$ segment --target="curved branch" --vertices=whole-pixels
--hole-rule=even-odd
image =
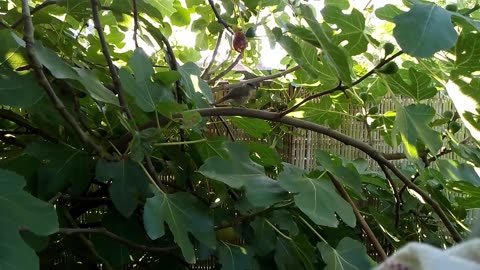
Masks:
[[[216,45],[212,54],[212,57],[209,64],[203,72],[200,77],[203,79],[204,79],[208,78],[210,74],[209,73],[215,61],[216,56],[221,43],[224,31],[225,30],[223,30],[219,32]]]
[[[296,104],[290,108],[280,113],[281,116],[287,115],[289,113],[294,111],[306,102],[311,100],[325,95],[330,94],[336,91],[344,91],[360,83],[370,76],[374,73],[376,72],[376,70],[382,67],[386,64],[402,54],[403,54],[403,51],[400,51],[385,59],[381,60],[379,64],[378,64],[372,69],[368,72],[352,83],[352,85],[348,86],[344,86],[340,80],[339,85],[336,86],[336,87],[307,97],[300,102]]]
[[[365,233],[376,250],[380,256],[383,261],[388,257],[384,250],[378,239],[373,232],[368,224],[363,217],[359,210],[350,196],[341,183],[337,179],[335,176],[328,172],[328,175],[333,183],[337,190],[346,201],[351,205],[357,220]]]
[[[448,231],[456,242],[462,242],[462,237],[450,221],[445,213],[437,202],[429,196],[429,194],[424,191],[413,183],[398,169],[379,152],[369,145],[332,129],[310,122],[303,120],[285,116],[280,118],[278,113],[242,108],[209,108],[194,110],[204,117],[213,116],[241,116],[257,118],[281,123],[296,127],[313,131],[333,138],[345,144],[356,148],[367,154],[369,156],[379,164],[383,164],[409,188],[413,190],[419,194],[425,202],[429,204],[442,221]]]

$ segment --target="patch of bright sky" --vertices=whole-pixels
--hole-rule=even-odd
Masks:
[[[277,44],[274,48],[271,47],[263,27],[258,27],[256,32],[261,49],[260,53],[261,57],[257,68],[262,69],[275,69],[284,68],[280,62],[287,53]],[[192,41],[195,41],[195,34],[184,28],[172,26],[173,33],[170,39],[172,46],[179,45],[193,47]],[[359,10],[363,10],[367,4],[377,9],[387,4],[402,6],[402,0],[353,0],[350,1],[351,7]],[[229,40],[224,36],[216,58],[217,62],[222,62],[228,60],[231,47]],[[133,37],[133,31],[127,31],[125,40],[126,46],[121,50],[134,50]],[[202,59],[196,63],[200,65],[207,65],[213,52],[211,51],[201,51]],[[373,16],[366,21],[368,25],[384,24],[385,22]],[[324,1],[308,2],[316,7],[319,17],[321,8],[322,9]],[[372,34],[375,36],[382,36],[386,33],[385,29],[378,28],[374,28]],[[149,54],[154,53],[155,49],[151,48],[146,44],[141,44],[141,47]],[[270,10],[266,9],[259,15],[262,18],[269,15]],[[192,14],[191,22],[201,17],[197,14]],[[277,24],[272,20],[267,25],[274,28]],[[288,15],[292,12],[288,9],[284,10]]]

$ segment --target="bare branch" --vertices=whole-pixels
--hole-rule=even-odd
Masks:
[[[108,261],[99,254],[96,250],[92,242],[88,239],[82,234],[80,234],[79,237],[80,239],[84,244],[92,255],[100,262],[101,262],[103,267],[108,270],[113,270],[113,268]],[[75,220],[64,206],[60,206],[63,213],[66,219],[71,226],[77,229],[79,229],[79,227],[76,222]]]
[[[98,0],[91,0],[92,12],[93,19],[94,23],[94,26],[97,31],[101,45],[104,56],[107,62],[113,83],[115,92],[118,96],[119,102],[125,113],[128,119],[133,120],[134,118],[130,110],[129,109],[123,89],[115,67],[111,58],[107,43],[100,20],[99,13],[98,15],[99,9],[99,5]]]
[[[58,233],[70,235],[73,234],[101,234],[106,236],[117,242],[118,242],[132,249],[150,252],[161,253],[168,253],[177,250],[178,248],[177,246],[163,247],[157,247],[138,244],[131,241],[123,237],[109,231],[106,228],[100,227],[98,228],[60,228]]]
[[[350,196],[341,183],[337,179],[335,176],[328,172],[328,175],[337,190],[341,195],[352,207],[354,213],[358,222],[380,256],[384,261],[387,257],[387,256],[383,248],[378,239],[373,232],[368,224],[363,217],[359,210]]]
[[[39,83],[46,92],[51,101],[57,110],[63,117],[73,128],[83,142],[92,148],[103,157],[110,160],[114,158],[109,153],[104,150],[102,146],[95,143],[81,127],[76,121],[76,119],[68,112],[61,99],[56,94],[43,71],[43,67],[34,50],[34,29],[28,4],[29,0],[22,0],[22,11],[24,20],[24,39],[26,43],[26,51],[31,63],[31,65],[38,79]]]
[[[139,47],[137,37],[137,33],[139,26],[138,17],[138,13],[137,0],[132,0],[133,8],[133,15],[134,23],[133,36],[134,40],[135,48],[138,48]]]
[[[391,188],[395,198],[395,206],[396,204],[395,213],[395,226],[398,227],[400,219],[400,209],[403,203],[403,199],[402,198],[399,194],[398,190],[389,172],[385,166],[384,164],[379,164],[380,167],[384,173],[388,183],[389,183],[390,187]]]
[[[208,78],[210,74],[209,73],[215,61],[216,56],[221,43],[224,31],[225,30],[223,30],[219,32],[216,45],[212,54],[212,56],[209,64],[206,68],[201,75],[201,78],[204,79]]]
[[[212,79],[207,82],[207,83],[212,84],[224,76],[234,68],[241,60],[243,56],[243,52],[239,53],[236,59],[224,70],[218,74]]]
[[[10,121],[16,124],[21,127],[25,128],[32,133],[38,134],[39,135],[46,140],[53,142],[58,142],[58,139],[51,135],[46,131],[39,128],[37,128],[33,126],[25,119],[20,115],[12,111],[0,108],[0,119],[5,119]]]
[[[226,30],[233,34],[233,31],[230,25],[226,23],[220,15],[213,2],[213,0],[208,0],[209,4],[211,7],[216,17],[218,22],[224,26]]]

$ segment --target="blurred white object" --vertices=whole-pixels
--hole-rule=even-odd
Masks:
[[[473,239],[457,245],[446,250],[440,249],[426,244],[414,243],[410,243],[399,250],[377,267],[374,270],[461,270],[480,270],[480,239]]]

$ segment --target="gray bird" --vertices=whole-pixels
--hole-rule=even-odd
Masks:
[[[238,87],[233,88],[223,97],[217,101],[213,103],[213,105],[217,105],[224,102],[228,101],[229,102],[234,106],[241,106],[248,102],[249,100],[252,96],[256,89],[256,85],[249,83],[246,84]]]

